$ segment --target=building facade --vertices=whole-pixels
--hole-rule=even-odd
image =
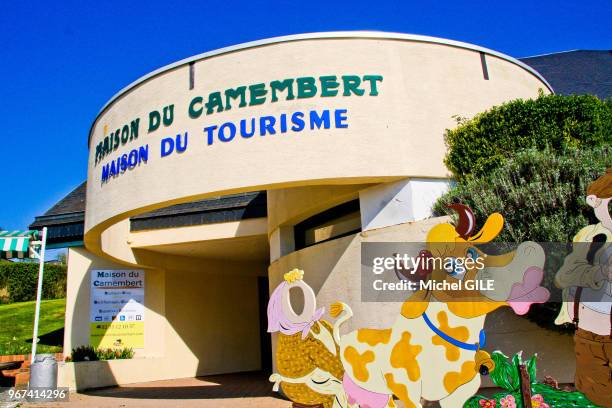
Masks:
[[[356,311],[350,327],[386,327],[396,318],[400,304],[361,302],[361,242],[422,241],[430,227],[442,220],[432,217],[431,206],[452,182],[444,163],[444,130],[456,126],[456,117],[470,117],[502,102],[554,92],[544,77],[521,61],[475,45],[429,37],[372,32],[343,32],[291,36],[249,43],[199,55],[157,70],[120,91],[102,109],[92,124],[89,138],[88,180],[47,215],[37,218],[34,227],[49,226],[52,244],[69,246],[65,350],[92,343],[92,331],[104,321],[93,319],[94,276],[101,271],[144,271],[142,331],[134,359],[60,365],[60,384],[80,389],[117,384],[272,368],[275,339],[266,333],[265,309],[269,293],[293,267],[305,270],[305,281],[314,289],[320,306],[342,299]],[[507,352],[549,350],[541,375],[572,363],[571,338],[563,339],[502,311],[490,323],[492,347]],[[518,328],[532,332],[523,339],[511,339],[503,334]]]

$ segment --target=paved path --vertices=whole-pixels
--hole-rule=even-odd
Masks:
[[[261,373],[255,372],[169,380],[132,384],[124,386],[88,391],[84,393],[71,393],[69,402],[60,403],[24,404],[23,408],[73,408],[77,407],[96,408],[139,408],[162,407],[235,408],[291,408],[291,403],[280,398],[278,394],[271,391],[273,385],[268,382],[268,376]],[[480,394],[489,395],[501,390],[492,388],[479,389]],[[438,402],[426,402],[423,406],[427,408],[434,408],[439,407]],[[396,400],[397,408],[403,408],[403,404]]]
[[[151,407],[188,407],[211,408],[291,408],[291,403],[278,397],[271,390],[273,385],[267,381],[267,376],[257,373],[245,373],[159,381],[142,383],[71,394],[69,402],[61,403],[25,404],[24,407],[49,408],[53,407],[62,408],[85,407],[90,408],[105,408],[118,407],[122,408]]]

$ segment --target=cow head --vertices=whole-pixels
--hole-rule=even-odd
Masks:
[[[427,256],[432,260],[428,278],[438,282],[444,281],[450,283],[463,282],[461,290],[447,289],[417,292],[404,305],[402,313],[412,316],[421,313],[432,295],[436,300],[446,302],[453,313],[459,316],[468,318],[483,315],[502,306],[510,305],[517,314],[525,314],[532,303],[541,303],[547,301],[550,295],[547,289],[540,286],[542,280],[545,257],[542,247],[535,242],[526,242],[519,245],[515,250],[499,255],[490,255],[482,251],[477,245],[488,243],[497,237],[503,228],[504,220],[501,214],[495,212],[489,216],[481,229],[476,232],[476,220],[470,208],[462,204],[453,204],[449,206],[458,213],[458,224],[443,223],[434,226],[427,235]]]

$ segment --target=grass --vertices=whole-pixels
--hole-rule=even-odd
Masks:
[[[35,301],[29,301],[0,305],[0,355],[27,354],[31,353],[31,345],[34,317]],[[37,353],[54,353],[62,351],[62,343],[65,309],[65,299],[57,299],[53,300],[43,300],[41,304],[39,331],[39,342],[37,348]]]

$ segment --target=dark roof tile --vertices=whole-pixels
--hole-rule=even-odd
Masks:
[[[522,58],[521,61],[532,67],[545,77],[557,94],[569,95],[574,94],[592,94],[604,99],[612,97],[612,50],[577,50],[544,55]]]
[[[70,213],[81,212],[85,211],[86,186],[86,182],[84,182],[77,187],[67,195],[63,198],[44,214],[46,216],[64,214]]]

